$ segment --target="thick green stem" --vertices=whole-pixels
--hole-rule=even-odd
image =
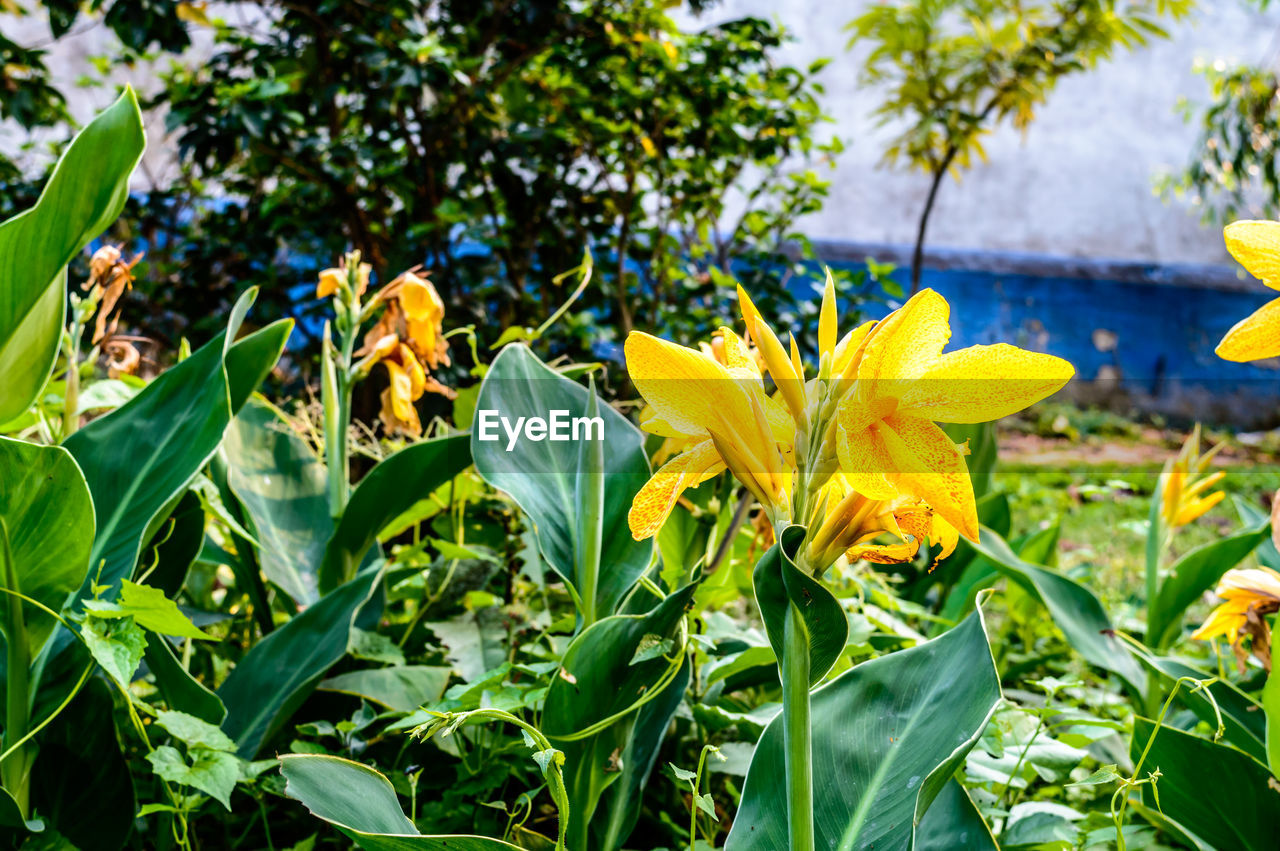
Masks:
[[[350,418],[352,388],[349,374],[350,358],[348,342],[343,340],[343,351],[339,354],[332,344],[328,325],[326,326],[322,355],[322,405],[324,412],[324,431],[329,500],[331,517],[336,520],[342,516],[349,498],[349,467],[347,434]]]
[[[29,689],[30,657],[21,599],[10,593],[5,600],[5,636],[7,640],[6,701],[4,738],[6,745],[12,745],[26,737],[29,727]],[[29,786],[31,762],[33,755],[29,746],[23,745],[15,750],[0,763],[0,781],[17,803],[23,818],[29,816]],[[20,593],[16,567],[13,563],[7,529],[0,519],[0,553],[3,557],[3,579],[7,588]]]
[[[791,851],[814,851],[812,760],[809,679],[810,674],[809,639],[806,626],[799,610],[793,603],[787,609],[784,627],[784,651],[781,663],[786,781],[790,846]]]
[[[78,347],[80,335],[80,329],[78,323],[74,323],[71,330],[70,343],[67,353],[67,362],[61,437],[64,442],[77,430],[79,424],[78,401],[80,386],[78,359]]]

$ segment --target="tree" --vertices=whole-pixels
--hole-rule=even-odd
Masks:
[[[1193,0],[1056,0],[1046,3],[1025,3],[1014,0],[903,0],[873,5],[848,25],[851,47],[865,44],[870,50],[861,73],[862,82],[888,87],[886,97],[875,113],[883,123],[905,124],[883,155],[887,165],[902,161],[929,174],[930,189],[918,221],[912,264],[912,292],[918,291],[928,222],[944,175],[960,176],[977,158],[986,160],[981,138],[1005,120],[1023,132],[1033,122],[1035,108],[1045,102],[1060,78],[1092,68],[1121,49],[1133,49],[1167,33],[1158,25],[1162,15],[1178,19],[1190,12]]]
[[[192,334],[216,318],[240,286],[262,284],[264,305],[303,315],[316,306],[298,288],[350,247],[360,247],[380,280],[424,263],[457,324],[473,322],[484,342],[508,325],[537,327],[569,297],[573,281],[557,282],[558,273],[577,266],[586,245],[596,256],[594,282],[556,328],[559,351],[598,356],[620,329],[661,322],[685,340],[708,334],[720,323],[733,275],[749,280],[771,306],[800,312],[785,286],[799,259],[787,246],[807,244],[793,227],[798,218],[821,207],[838,141],[818,139],[822,115],[812,68],[789,67],[774,58],[787,35],[768,21],[747,17],[698,32],[681,32],[660,0],[398,0],[237,3],[233,22],[199,18],[193,3],[182,20],[212,36],[212,55],[196,67],[175,63],[150,106],[164,108],[185,169],[183,179],[134,200],[125,235],[149,246],[137,283],[157,324]],[[136,4],[115,0],[105,14]]]

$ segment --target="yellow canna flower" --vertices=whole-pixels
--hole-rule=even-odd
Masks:
[[[1280,289],[1280,222],[1262,221],[1239,221],[1229,224],[1224,230],[1224,240],[1229,251],[1248,271],[1272,289]],[[1227,361],[1246,362],[1280,355],[1280,298],[1269,302],[1231,328],[1216,347],[1216,354]]]
[[[416,354],[432,369],[449,364],[448,345],[443,335],[444,304],[434,286],[428,281],[408,271],[400,277],[399,302],[405,316],[407,337]]]
[[[945,354],[941,352],[950,338],[949,305],[940,294],[926,288],[865,334],[843,376],[853,387],[840,401],[837,449],[841,468],[853,488],[873,500],[909,496],[923,500],[961,534],[975,541],[978,535],[976,504],[963,453],[934,422],[975,423],[999,419],[1043,399],[1063,386],[1075,372],[1070,364],[1059,358],[1006,345],[975,346]]]
[[[1280,574],[1269,567],[1231,569],[1223,577],[1214,592],[1225,601],[1213,610],[1202,626],[1192,633],[1192,639],[1211,640],[1221,636],[1229,639],[1242,671],[1247,657],[1242,641],[1247,635],[1253,638],[1251,650],[1270,671],[1270,628],[1264,616],[1280,609]]]
[[[944,559],[953,552],[958,543],[958,534],[933,513],[927,505],[908,496],[884,500],[871,499],[853,489],[843,475],[836,473],[822,490],[813,520],[815,530],[809,535],[801,559],[810,570],[818,570],[844,556],[851,562],[861,560],[887,564],[906,562],[914,558],[926,539],[943,545],[938,560]],[[889,543],[877,543],[883,537],[891,538]]]
[[[1225,477],[1225,471],[1217,471],[1207,476],[1203,476],[1213,458],[1221,450],[1221,443],[1202,455],[1199,450],[1201,430],[1198,423],[1184,443],[1177,456],[1166,464],[1161,476],[1161,519],[1171,530],[1190,523],[1207,512],[1225,497],[1225,492],[1219,491],[1205,495],[1206,491]]]
[[[652,433],[686,441],[689,447],[662,466],[635,496],[628,518],[632,535],[638,540],[653,536],[664,523],[682,492],[729,468],[773,516],[786,508],[791,486],[791,471],[784,457],[785,443],[795,432],[787,412],[765,394],[761,373],[743,341],[729,328],[721,328],[719,336],[724,360],[634,330],[626,339],[625,354],[629,376],[653,411],[642,426]]]
[[[322,271],[319,276],[316,291],[316,298],[326,298],[337,292],[341,287],[346,285],[346,272],[339,268],[329,268]]]

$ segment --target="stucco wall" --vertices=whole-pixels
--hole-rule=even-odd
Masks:
[[[1172,38],[1120,57],[1092,72],[1063,81],[1025,136],[1004,127],[984,142],[991,162],[978,166],[959,184],[945,184],[929,230],[932,246],[1172,263],[1215,263],[1228,261],[1218,231],[1201,227],[1199,211],[1179,202],[1165,203],[1152,192],[1155,173],[1184,165],[1198,132],[1174,112],[1179,96],[1202,102],[1208,97],[1208,85],[1192,69],[1195,60],[1259,63],[1274,52],[1280,9],[1260,14],[1240,0],[1203,0],[1192,19],[1172,29]],[[806,228],[815,238],[866,243],[909,243],[928,187],[923,174],[886,170],[879,162],[886,131],[871,119],[879,94],[857,84],[860,56],[846,52],[847,35],[841,27],[867,3],[833,3],[828,0],[728,0],[698,19],[684,18],[697,25],[748,14],[779,20],[797,36],[787,55],[797,65],[825,55],[834,59],[822,74],[835,131],[851,143],[834,175],[832,196],[825,210],[811,219]]]

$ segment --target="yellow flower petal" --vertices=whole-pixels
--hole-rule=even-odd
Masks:
[[[635,496],[628,517],[628,523],[634,539],[641,540],[656,535],[673,509],[681,493],[723,470],[724,467],[710,439],[699,443],[672,459],[657,471]]]
[[[829,267],[826,273],[823,297],[820,310],[818,335],[819,351],[820,356],[830,353],[834,356],[838,338],[838,320],[834,281]]]
[[[414,398],[412,394],[414,383],[409,373],[404,367],[392,360],[381,361],[387,369],[390,381],[389,389],[392,408],[397,419],[403,421],[409,421],[417,418],[413,403]]]
[[[975,346],[941,355],[934,364],[899,396],[901,413],[930,420],[957,423],[978,423],[997,420],[1027,407],[1057,391],[1075,374],[1071,363],[1055,356],[1028,351],[1006,344]]]
[[[917,378],[926,372],[939,357],[951,334],[949,323],[949,305],[940,294],[926,288],[875,326],[866,342],[866,347],[857,372],[858,381],[888,381]],[[889,387],[876,387],[873,393],[878,396],[889,395]]]
[[[1247,362],[1280,355],[1280,298],[1269,302],[1231,328],[1214,351],[1220,358],[1234,362]]]
[[[1266,221],[1238,221],[1227,225],[1223,232],[1224,240],[1229,251],[1251,274],[1273,289],[1280,289],[1280,222]]]
[[[944,519],[970,540],[977,540],[979,530],[975,499],[968,470],[963,456],[952,440],[936,424],[915,417],[895,415],[885,419],[884,426],[878,429],[891,463],[889,478],[902,494],[922,499]]]
[[[324,298],[334,294],[345,281],[345,272],[337,268],[324,269],[320,274],[316,292],[316,298]]]
[[[867,428],[860,431],[853,432],[841,429],[837,439],[837,449],[841,472],[851,487],[871,499],[892,499],[899,494],[887,476],[894,466],[878,430]]]
[[[412,273],[405,273],[402,277],[402,283],[398,297],[406,315],[412,320],[437,322],[443,319],[444,308],[443,302],[432,284]]]
[[[639,392],[654,410],[656,416],[681,435],[705,436],[708,428],[725,419],[746,423],[753,414],[743,389],[723,366],[698,352],[638,331],[628,334],[624,349],[628,374]]]
[[[865,340],[877,323],[873,320],[867,322],[845,335],[835,347],[832,372],[833,376],[844,376],[856,370],[858,363],[858,355]]]
[[[799,419],[804,416],[805,404],[803,383],[778,337],[765,321],[743,288],[739,285],[738,292],[740,309],[749,331],[764,359],[765,364],[793,414]]]

